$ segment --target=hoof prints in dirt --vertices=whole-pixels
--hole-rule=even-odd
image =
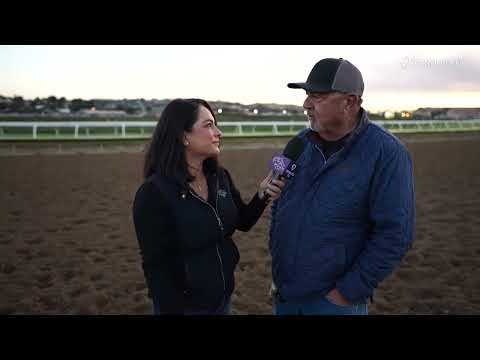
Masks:
[[[34,245],[39,244],[44,242],[45,240],[44,238],[40,236],[41,237],[37,237],[32,239],[25,240],[25,244],[26,243],[30,245]]]
[[[152,310],[145,286],[140,254],[132,220],[131,208],[135,193],[142,181],[143,152],[132,154],[71,154],[67,157],[52,155],[42,155],[42,171],[31,172],[38,164],[37,156],[1,157],[0,183],[5,184],[0,218],[0,313],[49,313],[68,314],[109,313],[150,314]],[[438,141],[436,135],[432,135],[429,142],[405,142],[413,157],[418,212],[416,222],[416,239],[400,267],[380,285],[371,308],[373,314],[480,314],[480,274],[478,269],[480,221],[480,166],[480,133],[467,140]],[[271,259],[268,252],[268,235],[270,212],[268,207],[257,224],[248,233],[236,232],[233,237],[240,250],[241,259],[235,273],[236,287],[233,299],[233,314],[272,314],[272,304],[268,292],[271,282]],[[282,146],[267,148],[261,148],[221,151],[222,163],[228,168],[243,197],[248,199],[256,190],[258,181],[264,178],[268,162]],[[57,176],[60,168],[63,176]]]
[[[73,220],[72,223],[74,225],[78,225],[87,224],[88,222],[88,220],[86,219],[76,219],[78,220]]]
[[[0,272],[8,275],[13,273],[16,269],[16,266],[12,264],[6,263],[4,264],[0,264]]]

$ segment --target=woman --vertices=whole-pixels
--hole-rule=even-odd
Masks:
[[[143,269],[155,314],[230,314],[230,298],[234,288],[234,271],[239,259],[239,252],[231,237],[235,230],[248,231],[258,220],[269,201],[279,197],[284,181],[276,180],[270,184],[271,174],[260,183],[259,189],[248,204],[244,203],[227,170],[219,166],[217,160],[220,150],[220,140],[222,135],[211,107],[206,101],[198,99],[176,99],[168,104],[160,117],[145,157],[144,174],[145,180],[136,193],[133,209],[134,222],[142,258]]]

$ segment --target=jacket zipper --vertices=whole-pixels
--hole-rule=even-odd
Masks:
[[[218,247],[218,242],[216,245],[217,255],[218,255],[221,267],[221,272],[223,283],[224,290],[222,303],[222,307],[225,305],[226,301],[226,283],[223,268],[223,263]],[[219,181],[217,176],[216,181],[216,195],[215,212],[222,234],[222,240],[223,238],[223,229],[224,231],[223,225],[219,216],[218,215],[218,199]]]
[[[207,202],[193,192],[189,189],[189,191],[191,195],[210,207],[214,213],[223,236],[223,229],[224,231],[223,225],[219,216],[216,209],[218,209],[218,193],[219,183],[218,178],[217,176],[216,191],[216,205],[214,209],[208,202]],[[223,283],[224,292],[223,295],[222,304],[221,306],[223,307],[226,301],[225,295],[226,293],[226,284],[225,277],[223,269],[223,262],[219,251],[218,244],[217,242],[216,244],[216,248],[217,256],[218,256],[221,268],[221,272]]]
[[[322,150],[319,146],[315,145],[314,146],[321,154],[324,160],[324,164],[323,167],[314,179],[315,179],[315,181],[311,183],[311,187],[315,183],[317,178],[319,177],[321,173],[325,171],[326,167],[329,165],[328,161],[333,158],[336,154],[340,153],[344,148],[344,146],[343,146],[337,151],[330,155],[329,159],[326,159],[324,154]],[[298,272],[297,265],[298,258],[298,254],[300,247],[300,245],[297,246],[295,257],[294,260],[294,267],[293,265],[295,277]],[[299,237],[301,237],[302,233],[301,234],[300,232]]]
[[[325,157],[325,156],[322,150],[316,145],[315,146],[317,149],[321,154],[324,160],[324,166],[327,166],[329,160],[333,158],[334,156],[335,155],[339,153],[343,150],[344,146],[337,151],[331,154],[328,160]]]

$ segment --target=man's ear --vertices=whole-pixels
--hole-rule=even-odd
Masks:
[[[356,95],[348,95],[346,99],[346,106],[345,110],[348,111],[354,107],[357,102],[357,98]]]
[[[354,106],[356,102],[356,96],[354,95],[349,95],[347,99],[347,102],[350,107]]]

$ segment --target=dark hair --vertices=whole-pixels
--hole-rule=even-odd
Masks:
[[[205,100],[199,99],[176,99],[167,104],[160,117],[145,155],[144,170],[144,177],[147,178],[155,173],[172,178],[183,184],[194,179],[188,171],[184,141],[184,132],[190,132],[198,117],[199,109],[202,105],[210,111],[217,125],[217,121],[214,112],[211,107]],[[203,168],[206,173],[215,172],[218,166],[216,157],[206,159],[203,163]]]

